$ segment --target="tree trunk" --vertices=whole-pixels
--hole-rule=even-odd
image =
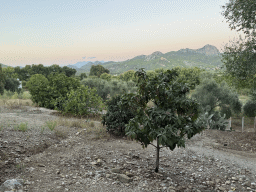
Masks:
[[[157,173],[159,169],[159,150],[160,152],[159,141],[157,137],[157,146],[156,150],[157,154],[156,155],[157,159],[156,160],[156,165],[155,172]]]

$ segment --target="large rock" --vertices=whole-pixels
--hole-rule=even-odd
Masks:
[[[132,181],[133,180],[126,175],[122,174],[118,174],[118,177],[119,181],[120,181],[124,183],[128,183]]]
[[[0,187],[0,192],[14,191],[17,192],[23,192],[23,180],[21,179],[12,179],[10,180],[6,180]]]

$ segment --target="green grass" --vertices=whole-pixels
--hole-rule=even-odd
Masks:
[[[3,95],[0,95],[0,99],[31,99],[31,95],[30,95],[29,91],[25,91],[21,93],[14,92],[8,91],[5,90]]]
[[[21,123],[15,126],[14,125],[14,130],[19,131],[26,132],[28,129],[28,123],[27,122],[25,123]]]
[[[48,128],[52,131],[54,130],[57,124],[57,121],[46,121],[46,124]]]

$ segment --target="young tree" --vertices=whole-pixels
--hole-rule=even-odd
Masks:
[[[129,108],[136,116],[130,120],[126,127],[126,135],[139,141],[143,147],[147,147],[150,144],[156,148],[156,165],[155,172],[158,172],[159,168],[159,152],[162,147],[167,147],[171,150],[173,150],[177,147],[185,147],[185,137],[189,139],[204,129],[205,125],[198,117],[198,104],[195,100],[187,98],[187,93],[189,92],[189,88],[185,85],[176,81],[177,71],[173,70],[172,71],[168,70],[163,73],[160,72],[155,78],[149,78],[144,70],[141,69],[134,74],[138,77],[138,94],[128,94],[124,95],[122,100],[119,104],[120,108]],[[155,104],[155,108],[147,108],[147,103],[151,100]],[[156,144],[152,143],[156,139]],[[136,108],[132,107],[136,105]]]

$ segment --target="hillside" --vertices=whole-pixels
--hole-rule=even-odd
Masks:
[[[140,55],[128,60],[120,62],[109,61],[104,63],[98,62],[93,62],[95,63],[90,62],[78,69],[77,70],[77,74],[84,72],[89,73],[91,65],[100,64],[106,68],[109,69],[111,74],[119,74],[129,70],[136,70],[140,68],[145,68],[145,70],[154,70],[158,68],[170,69],[178,66],[183,67],[197,67],[205,69],[212,70],[217,67],[220,67],[222,64],[219,50],[214,46],[210,45],[206,45],[199,49],[182,49],[178,51],[173,51],[165,53],[165,54],[158,51],[155,52],[150,55]]]
[[[8,65],[5,65],[1,63],[0,64],[2,68],[8,67]]]
[[[144,68],[146,70],[154,70],[159,68],[170,69],[176,67],[198,67],[203,69],[212,70],[222,65],[221,58],[221,54],[218,49],[214,46],[210,45],[205,45],[204,47],[197,49],[191,49],[187,48],[185,49],[181,49],[178,51],[173,51],[164,53],[157,51],[149,55],[140,55],[128,60],[119,62],[111,61],[103,62],[105,61],[97,61],[93,62],[89,61],[82,61],[72,65],[67,65],[67,67],[73,68],[77,70],[76,76],[82,73],[89,73],[91,66],[99,64],[110,70],[110,74],[120,74],[126,71],[131,70],[136,70],[140,68]],[[2,65],[2,67],[7,67],[7,65]]]

